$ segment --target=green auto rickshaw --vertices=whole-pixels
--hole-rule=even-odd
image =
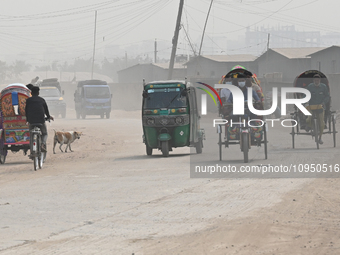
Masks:
[[[148,83],[144,83],[142,111],[143,137],[143,141],[146,146],[146,151],[147,155],[152,155],[153,149],[158,149],[162,151],[163,156],[167,157],[173,148],[186,146],[195,147],[197,153],[202,153],[204,134],[204,130],[200,128],[199,120],[200,118],[198,112],[195,88],[185,81],[173,80],[167,81],[156,81]]]

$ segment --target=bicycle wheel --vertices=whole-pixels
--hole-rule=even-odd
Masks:
[[[242,133],[242,149],[244,156],[244,163],[248,163],[248,159],[249,143],[249,138],[248,133]]]
[[[39,144],[38,143],[37,134],[34,133],[33,135],[31,149],[31,153],[34,157],[33,158],[34,168],[35,172],[39,167],[39,164],[38,149]]]
[[[318,120],[315,118],[313,118],[313,126],[315,142],[316,142],[317,149],[319,149],[319,133]]]
[[[39,168],[41,169],[45,160],[46,156],[46,153],[45,152],[41,152],[40,154],[39,161]]]

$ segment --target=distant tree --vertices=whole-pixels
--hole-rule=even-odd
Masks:
[[[31,65],[26,63],[25,61],[18,60],[17,59],[12,67],[11,65],[11,69],[12,73],[16,76],[14,77],[18,77],[22,72],[26,71],[30,71],[30,69]]]
[[[6,62],[0,61],[0,81],[3,82],[6,78],[6,76],[8,68],[6,64]]]

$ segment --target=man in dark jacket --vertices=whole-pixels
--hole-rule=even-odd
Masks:
[[[34,85],[31,89],[32,97],[28,98],[26,101],[26,105],[25,109],[26,115],[26,119],[29,124],[29,130],[31,131],[34,127],[35,126],[31,124],[35,124],[39,123],[42,124],[41,130],[42,134],[42,146],[41,150],[46,152],[46,147],[47,135],[48,135],[46,126],[45,121],[45,114],[48,120],[49,119],[53,120],[55,119],[51,116],[50,116],[48,108],[45,100],[41,97],[39,97],[39,92],[40,88]]]

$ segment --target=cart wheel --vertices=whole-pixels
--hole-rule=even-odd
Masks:
[[[169,155],[169,146],[168,141],[163,141],[161,144],[161,150],[164,157],[168,157]]]
[[[82,119],[85,119],[86,117],[86,113],[83,111],[81,114]]]
[[[197,142],[195,146],[196,148],[196,152],[197,154],[201,154],[202,152],[203,142],[200,138],[198,142]]]
[[[314,136],[317,148],[318,150],[319,148],[319,131],[318,120],[315,118],[313,118],[313,124]]]
[[[332,121],[333,135],[333,142],[335,148],[336,146],[336,132],[337,134],[335,127],[335,119],[333,114],[332,117]]]
[[[268,144],[267,137],[266,124],[264,124],[264,145],[265,159],[267,159],[267,142]]]
[[[223,131],[219,132],[219,143],[218,141],[219,149],[219,160],[222,161],[222,132]],[[222,131],[221,127],[220,125],[220,128]]]
[[[249,137],[248,133],[242,133],[242,138],[241,136],[242,142],[242,149],[244,156],[244,163],[248,163],[248,159],[249,143]]]
[[[5,149],[4,149],[0,151],[0,164],[4,164],[6,159],[7,154],[7,150]]]
[[[152,155],[152,151],[153,149],[147,145],[146,146],[146,152],[148,156]]]
[[[295,130],[293,126],[292,129],[292,133],[291,131],[292,139],[292,147],[294,150],[295,146]]]

